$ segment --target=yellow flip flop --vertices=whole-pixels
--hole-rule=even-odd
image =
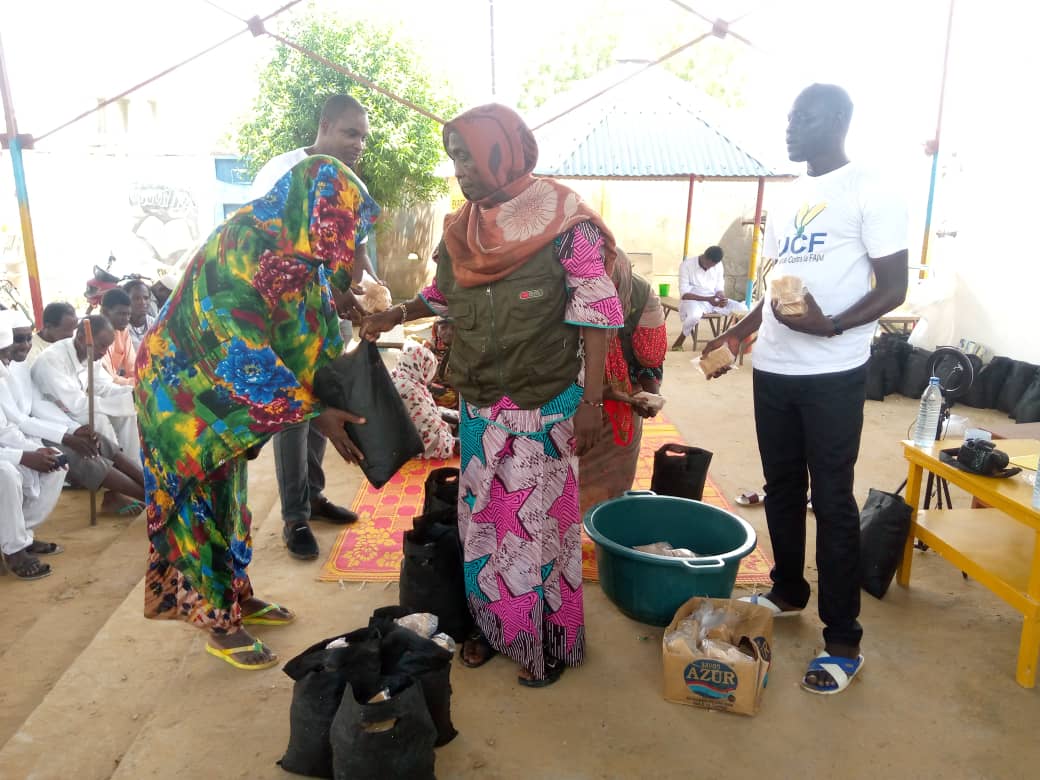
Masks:
[[[242,621],[243,625],[280,626],[291,624],[296,619],[296,615],[291,611],[274,602],[247,616],[243,616]],[[289,619],[270,617],[263,617],[270,612],[279,609],[284,610],[289,613]]]
[[[217,648],[207,643],[206,652],[223,660],[237,669],[246,670],[261,670],[273,667],[278,664],[278,657],[273,655],[270,660],[256,664],[245,664],[235,660],[232,656],[239,653],[252,652],[260,653],[266,649],[270,652],[260,640],[255,640],[253,644],[234,648],[224,649]]]

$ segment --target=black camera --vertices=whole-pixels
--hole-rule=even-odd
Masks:
[[[69,464],[68,457],[63,453],[56,456],[57,468],[67,468]]]
[[[965,441],[958,451],[956,459],[966,470],[985,476],[995,476],[1009,465],[1009,458],[1007,454],[997,449],[992,441],[977,439],[970,439]]]

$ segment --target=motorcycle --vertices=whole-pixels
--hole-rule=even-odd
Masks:
[[[102,299],[108,291],[121,286],[128,281],[137,280],[145,281],[151,286],[152,278],[136,273],[125,274],[121,276],[112,273],[108,270],[112,267],[116,260],[115,256],[110,254],[105,269],[95,264],[93,268],[93,276],[87,280],[83,295],[88,304],[86,312],[88,316],[93,313],[95,308],[100,307]]]

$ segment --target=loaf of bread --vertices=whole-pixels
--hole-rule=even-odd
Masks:
[[[806,314],[807,306],[805,302],[805,294],[806,290],[804,284],[800,278],[795,276],[782,276],[771,281],[769,287],[772,300],[777,304],[777,311],[786,316],[800,316]]]
[[[729,348],[724,344],[700,359],[699,366],[706,377],[710,377],[722,368],[730,365],[734,362],[735,357]]]

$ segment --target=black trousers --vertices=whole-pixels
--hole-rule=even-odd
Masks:
[[[817,525],[816,559],[819,576],[818,602],[828,653],[854,657],[863,634],[858,619],[860,608],[860,545],[859,512],[854,496],[854,468],[858,455],[863,423],[866,365],[849,371],[803,376],[781,375],[755,370],[753,376],[755,415],[758,442],[766,485],[765,512],[776,562],[772,574],[774,594],[792,606],[804,607],[809,601],[810,587],[804,576],[806,533],[806,496],[811,477],[811,497]]]

